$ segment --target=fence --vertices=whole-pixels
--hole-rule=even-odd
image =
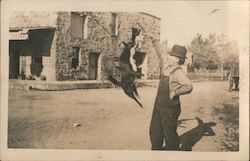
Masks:
[[[190,79],[201,79],[216,80],[221,80],[221,72],[217,70],[198,70],[194,72],[188,72],[187,75]],[[224,79],[225,80],[226,80],[228,76],[227,77],[227,72],[225,71],[223,75]]]

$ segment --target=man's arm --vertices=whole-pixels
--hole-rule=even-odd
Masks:
[[[159,59],[160,69],[160,73],[162,73],[163,69],[163,58],[162,54],[161,47],[159,40],[152,40],[151,38],[152,42],[152,43],[156,51],[157,55]]]

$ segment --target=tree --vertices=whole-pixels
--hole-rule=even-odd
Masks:
[[[236,41],[230,41],[226,35],[222,35],[216,36],[215,34],[211,34],[206,37],[203,37],[202,34],[197,34],[195,38],[191,41],[190,45],[188,45],[188,50],[193,53],[193,67],[198,69],[201,68],[205,68],[209,70],[212,70],[217,69],[221,71],[221,79],[223,79],[224,73],[224,69],[225,67],[231,69],[239,62],[239,51],[238,46]]]
[[[215,35],[209,35],[209,37],[207,38],[202,38],[204,37],[200,34],[197,34],[195,38],[193,39],[188,47],[188,50],[193,53],[193,67],[198,69],[203,68],[209,68],[209,66],[216,66],[217,64],[218,63],[214,60],[218,59],[215,57],[217,56],[215,51],[213,47],[213,45],[215,42]]]
[[[222,35],[217,37],[216,46],[216,48],[219,60],[220,65],[219,67],[221,71],[221,79],[223,79],[224,68],[226,67],[232,70],[235,68],[235,64],[238,64],[239,60],[239,50],[238,45],[236,41],[230,41],[226,35]]]

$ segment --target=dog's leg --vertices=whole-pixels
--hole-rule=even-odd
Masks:
[[[122,85],[120,84],[122,83],[116,80],[116,79],[111,76],[109,76],[106,78],[114,84],[121,87]]]
[[[134,87],[134,91],[137,97],[138,96],[139,96],[138,92],[136,87]]]

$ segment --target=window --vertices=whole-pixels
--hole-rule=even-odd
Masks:
[[[80,64],[80,48],[78,47],[74,47],[73,49],[72,62],[71,67],[75,69],[77,69],[78,66],[79,68]]]
[[[88,35],[88,17],[86,14],[83,28],[83,39],[87,39]]]
[[[87,15],[82,14],[73,12],[71,14],[71,36],[75,38],[86,39],[87,37],[87,27],[88,19]]]
[[[146,53],[140,52],[135,52],[135,54],[133,58],[136,60],[137,72],[142,73],[142,69],[143,71],[142,67],[144,63],[146,55]],[[140,76],[138,77],[136,77],[140,79],[142,77]],[[147,63],[146,61],[145,63]],[[144,72],[143,74],[145,74]]]
[[[116,13],[112,13],[112,15],[111,22],[112,20],[111,25],[111,35],[113,36],[117,36],[118,34],[118,23],[117,14]]]
[[[136,42],[135,41],[136,36],[138,36],[140,31],[140,30],[136,28],[132,28],[132,43]]]

